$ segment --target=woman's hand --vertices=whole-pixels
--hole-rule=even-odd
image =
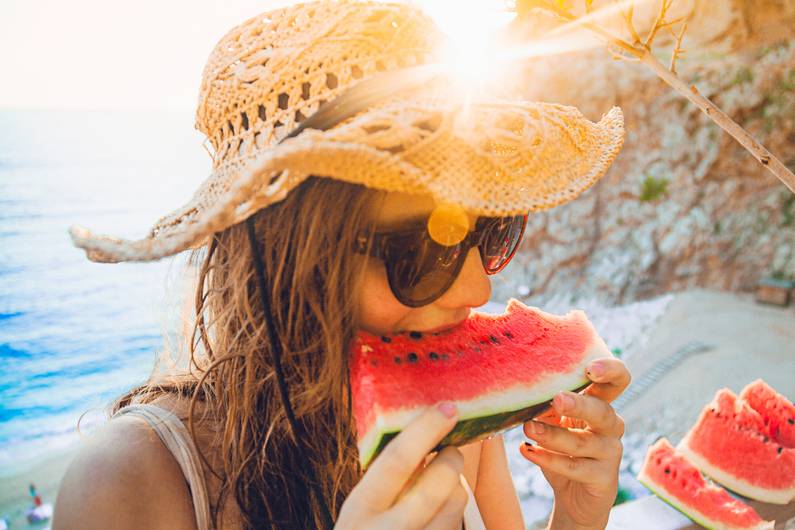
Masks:
[[[461,482],[461,475],[463,471],[463,457],[460,451],[454,447],[447,447],[441,450],[427,466],[423,468],[426,457],[454,426],[457,420],[457,413],[453,404],[442,404],[430,408],[410,424],[390,442],[373,462],[343,504],[335,528],[349,530],[368,529],[420,529],[443,530],[460,529],[468,496]]]
[[[562,392],[555,396],[550,412],[524,425],[524,431],[537,445],[525,444],[520,448],[521,455],[539,466],[554,490],[555,504],[549,528],[604,528],[617,493],[619,466],[623,448],[620,440],[624,432],[624,422],[608,403],[623,393],[630,381],[630,375],[624,363],[617,359],[601,359],[590,364],[586,371],[587,377],[594,383],[581,394]]]

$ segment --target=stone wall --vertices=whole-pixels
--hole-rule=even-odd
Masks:
[[[516,81],[509,89],[527,98],[576,105],[591,119],[597,119],[614,104],[623,108],[627,134],[624,148],[606,176],[577,200],[549,211],[531,215],[525,238],[514,262],[493,285],[497,299],[519,295],[537,302],[565,292],[574,297],[599,297],[611,303],[621,303],[696,286],[728,290],[753,290],[760,277],[771,274],[795,276],[795,196],[745,150],[701,112],[641,64],[614,60],[602,45],[584,51],[523,62],[512,78]],[[795,170],[795,1],[711,1],[676,4],[691,18],[684,42],[687,57],[678,63],[679,75],[716,103],[791,168]],[[555,22],[533,11],[513,27],[519,38],[536,35]],[[670,39],[655,51],[667,63]]]

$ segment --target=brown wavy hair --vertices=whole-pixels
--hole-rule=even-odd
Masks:
[[[156,376],[117,399],[110,408],[111,415],[127,404],[152,402],[165,394],[189,397],[188,427],[199,448],[198,424],[216,433],[212,442],[219,457],[213,463],[200,448],[203,460],[221,484],[217,498],[211,503],[212,523],[215,528],[230,492],[239,506],[244,528],[323,528],[322,511],[307,484],[315,480],[335,520],[342,503],[361,476],[354,434],[347,363],[347,348],[357,328],[357,295],[366,262],[349,251],[359,230],[374,230],[371,213],[385,193],[330,179],[312,177],[293,190],[284,200],[256,213],[254,219],[275,329],[282,343],[282,365],[296,419],[306,434],[307,455],[300,452],[280,399],[245,222],[215,234],[208,246],[191,253],[190,264],[198,268],[195,309],[189,334],[189,368],[187,373]]]

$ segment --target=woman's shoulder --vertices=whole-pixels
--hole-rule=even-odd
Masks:
[[[191,495],[180,466],[154,430],[143,419],[129,415],[122,415],[113,418],[88,437],[76,454],[60,484],[53,519],[53,529],[82,528],[195,528],[195,519]]]

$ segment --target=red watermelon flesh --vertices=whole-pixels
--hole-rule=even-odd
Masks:
[[[766,502],[785,505],[795,498],[795,449],[784,446],[771,438],[762,416],[728,389],[720,389],[710,404],[705,407],[696,423],[678,446],[678,450],[715,481],[744,496]]]
[[[773,529],[774,523],[763,520],[752,507],[734,498],[724,489],[705,481],[698,469],[684,456],[676,452],[666,438],[662,438],[650,447],[637,479],[644,484],[660,498],[704,527],[719,530],[750,529]]]
[[[744,388],[738,397],[743,400],[752,408],[760,414],[766,427],[766,434],[785,447],[795,447],[795,405],[788,399],[774,390],[760,378]]]
[[[463,445],[528,420],[542,411],[558,391],[578,389],[586,385],[585,368],[591,360],[612,355],[583,312],[575,309],[564,316],[554,316],[511,298],[503,315],[490,315],[473,312],[468,319],[453,329],[442,333],[400,333],[382,337],[361,331],[352,342],[350,368],[352,397],[361,463],[364,468],[395,435],[426,408],[442,401],[455,401],[459,412],[459,422],[440,445]]]

